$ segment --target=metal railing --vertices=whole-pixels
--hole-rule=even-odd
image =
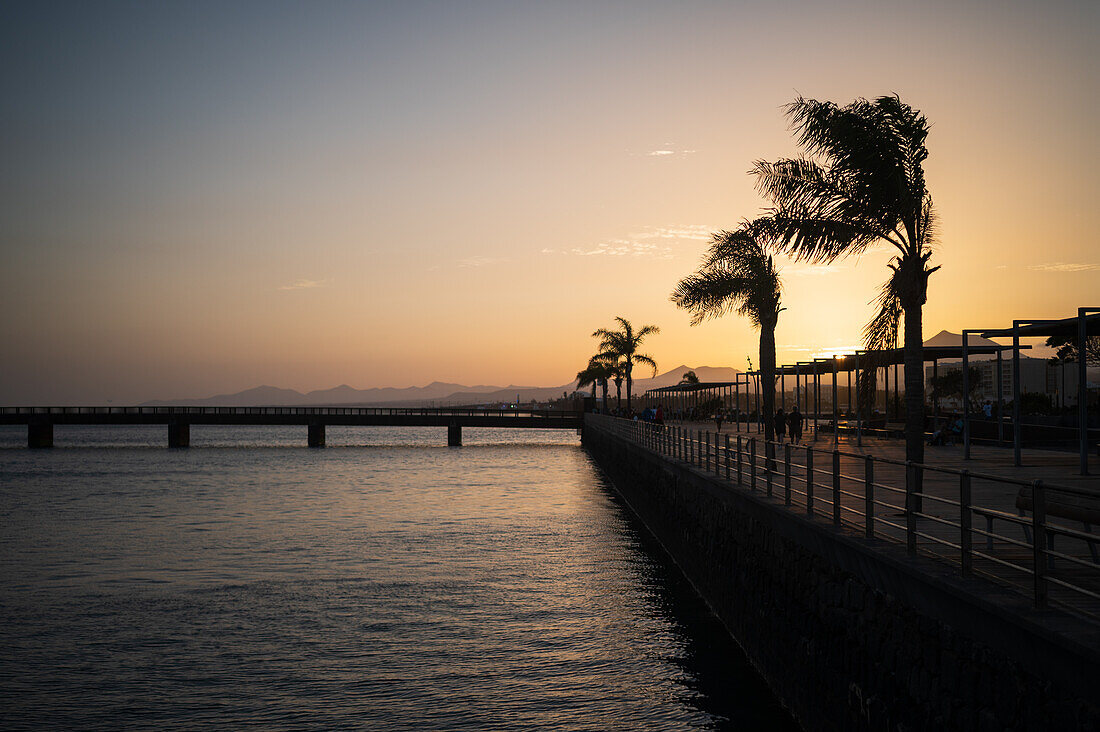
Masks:
[[[580,418],[580,412],[559,410],[515,409],[435,408],[330,407],[245,407],[187,406],[65,406],[61,407],[0,407],[0,415],[8,416],[53,415],[228,415],[255,416],[470,416],[552,418]]]
[[[1091,534],[1091,526],[1077,518],[1083,530],[1071,526],[1074,505],[1100,506],[1100,492],[1093,489],[1056,485],[842,451],[765,441],[762,437],[700,430],[676,425],[663,425],[596,415],[587,416],[597,428],[692,467],[729,486],[763,494],[815,520],[822,520],[864,537],[904,545],[910,555],[928,556],[955,565],[963,575],[979,575],[1030,595],[1037,609],[1053,604],[1100,622],[1100,534]]]

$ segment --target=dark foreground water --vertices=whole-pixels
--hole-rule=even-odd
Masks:
[[[57,428],[55,450],[26,451],[24,429],[0,428],[0,728],[217,728],[514,729],[771,729],[788,727],[790,720],[698,598],[631,521],[571,432],[464,430],[465,448],[445,448],[441,429],[332,429],[327,450],[303,448],[304,429],[192,427],[192,449],[167,450],[163,428]]]

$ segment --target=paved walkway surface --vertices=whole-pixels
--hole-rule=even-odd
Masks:
[[[1100,459],[1090,455],[1089,475],[1080,475],[1077,453],[1024,449],[1020,468],[1013,465],[1012,448],[972,445],[971,459],[964,459],[961,446],[926,446],[922,504],[916,526],[918,552],[960,565],[964,532],[960,525],[961,471],[970,471],[972,522],[970,533],[973,572],[1030,595],[1034,592],[1034,552],[1031,542],[1031,481],[1040,480],[1047,486],[1048,525],[1057,529],[1046,544],[1060,555],[1047,560],[1048,591],[1051,601],[1100,622],[1100,531],[1093,543],[1084,539],[1095,529],[1079,519],[1080,507],[1100,512]],[[854,435],[842,434],[835,448],[840,451],[840,522],[854,532],[866,533],[867,456],[873,457],[873,536],[902,544],[906,539],[905,492],[904,442],[896,439],[864,438],[859,446]],[[805,435],[801,446],[791,446],[790,501],[794,510],[807,511],[807,446],[813,449],[813,513],[824,521],[834,520],[832,435],[823,433],[815,443],[812,432]],[[705,440],[695,448],[695,464],[699,464],[708,444],[712,458],[702,467],[715,473],[713,451],[731,439],[731,482],[737,483],[736,440],[739,434],[743,441],[741,486],[752,486],[747,437],[764,437],[725,424],[720,434],[712,422],[669,423]],[[775,471],[769,471],[761,454],[757,455],[756,490],[766,492],[770,481],[772,496],[785,497],[786,470],[783,464],[786,447],[779,447]],[[724,479],[726,469],[724,452],[716,474]],[[1074,493],[1058,492],[1055,485],[1073,489]],[[1082,489],[1092,495],[1076,495]]]

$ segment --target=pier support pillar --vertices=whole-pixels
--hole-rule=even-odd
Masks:
[[[30,423],[28,426],[28,447],[33,449],[42,448],[51,448],[54,446],[53,427],[53,423]]]
[[[462,445],[462,436],[461,425],[456,422],[451,422],[448,427],[448,446],[450,447]]]
[[[325,424],[321,423],[308,424],[308,447],[324,448],[326,443],[325,428]]]
[[[187,448],[190,444],[190,424],[186,422],[170,422],[168,425],[168,444],[169,448]]]

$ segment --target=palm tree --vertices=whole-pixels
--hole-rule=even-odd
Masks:
[[[620,413],[622,408],[622,387],[626,372],[625,367],[625,362],[621,360],[617,354],[606,353],[602,352],[592,357],[590,363],[598,363],[606,370],[607,378],[614,382],[616,387],[617,409]],[[606,391],[605,393],[605,405],[606,403]],[[606,378],[605,380],[605,390],[606,388]]]
[[[619,330],[598,329],[591,335],[600,339],[600,352],[597,357],[617,363],[622,360],[623,375],[626,383],[627,411],[630,412],[634,363],[648,364],[652,369],[655,377],[657,372],[657,363],[649,355],[638,353],[638,348],[647,335],[659,333],[659,327],[647,324],[635,332],[631,322],[621,317],[614,318],[619,324]]]
[[[868,100],[860,98],[845,106],[800,97],[786,108],[806,155],[770,163],[758,160],[750,172],[757,176],[757,188],[773,202],[767,229],[778,250],[815,263],[829,263],[843,256],[857,255],[882,242],[897,250],[890,266],[892,272],[879,297],[879,312],[863,331],[867,349],[880,349],[897,339],[899,321],[904,317],[904,357],[907,460],[923,462],[924,448],[923,434],[924,384],[922,341],[922,307],[926,300],[928,276],[939,267],[928,267],[935,232],[932,200],[926,186],[922,165],[928,154],[925,144],[929,129],[927,118],[894,95]]]
[[[745,222],[737,230],[716,233],[699,269],[679,282],[671,298],[676,305],[692,313],[691,325],[696,325],[708,318],[715,318],[734,312],[748,318],[759,331],[759,352],[765,438],[769,442],[774,439],[774,394],[776,359],[774,334],[781,308],[781,283],[772,258],[765,250],[754,223]]]
[[[622,415],[622,388],[624,379],[626,375],[625,362],[619,361],[611,364],[612,375],[612,379],[616,387],[617,411]],[[628,397],[628,410],[629,408],[629,395]]]
[[[680,384],[685,384],[689,385],[694,384],[699,384],[700,382],[699,378],[693,370],[689,370],[683,374],[681,379]]]
[[[609,365],[592,358],[583,370],[579,372],[576,377],[578,381],[577,388],[581,389],[591,384],[593,388],[593,397],[595,398],[597,385],[602,386],[604,407],[606,410],[607,402],[608,379],[613,377],[613,368]]]

